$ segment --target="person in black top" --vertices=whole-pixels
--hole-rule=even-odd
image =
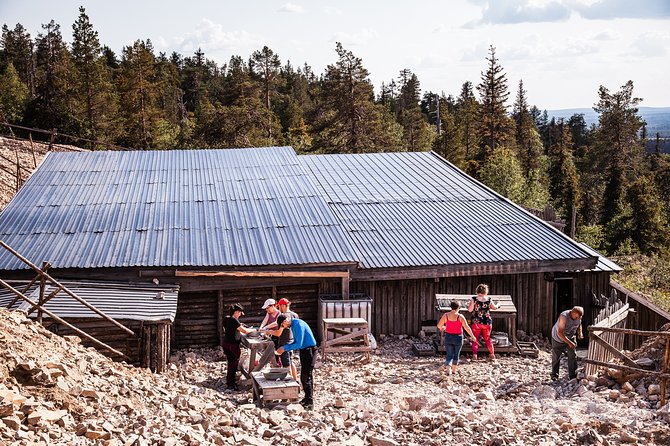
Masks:
[[[244,315],[244,308],[239,304],[233,304],[230,309],[230,315],[223,318],[224,337],[222,345],[227,361],[227,371],[226,380],[227,388],[233,390],[238,390],[236,383],[236,372],[238,367],[241,354],[240,345],[240,333],[246,334],[254,330],[247,328],[240,323],[239,317]]]

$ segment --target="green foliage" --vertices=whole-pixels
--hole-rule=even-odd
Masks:
[[[667,311],[670,311],[670,281],[667,280],[670,275],[670,259],[666,256],[656,255],[650,256],[636,255],[614,257],[613,260],[624,269],[616,277],[616,281],[620,283],[627,288],[644,296],[652,302]]]
[[[504,147],[498,147],[491,155],[479,172],[479,176],[482,182],[497,192],[513,201],[517,203],[522,203],[524,198],[524,189],[525,181],[521,165],[512,151]]]
[[[628,200],[632,209],[631,222],[631,237],[634,242],[642,253],[647,254],[657,253],[663,250],[668,242],[668,228],[665,219],[662,203],[655,185],[652,179],[645,177],[641,177],[632,184],[628,192]]]
[[[584,243],[596,250],[600,251],[604,250],[605,235],[603,226],[599,225],[583,225],[578,227],[576,233],[575,237],[578,242]]]
[[[5,121],[12,123],[19,123],[23,117],[25,109],[29,99],[29,94],[27,86],[21,81],[13,65],[10,62],[0,77],[0,122]]]

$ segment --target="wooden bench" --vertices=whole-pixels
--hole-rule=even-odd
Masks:
[[[294,402],[299,400],[300,385],[290,376],[283,380],[267,380],[264,376],[262,372],[257,371],[251,373],[252,381],[252,392],[253,398],[261,408],[269,402]]]
[[[368,326],[368,322],[362,318],[326,318],[322,320],[323,326],[322,355],[325,361],[327,353],[342,352],[357,352],[364,353],[369,361],[372,349],[370,345],[368,335],[369,331]],[[334,334],[335,338],[329,339],[328,333]]]

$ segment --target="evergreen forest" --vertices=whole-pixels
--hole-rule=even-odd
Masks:
[[[3,26],[0,44],[0,133],[28,137],[26,128],[56,130],[63,142],[94,150],[121,148],[150,150],[220,148],[291,145],[298,153],[352,153],[432,150],[509,199],[529,209],[543,209],[550,203],[566,222],[566,232],[575,227],[576,238],[609,255],[643,254],[668,259],[670,255],[670,156],[657,149],[645,150],[653,140],[637,110],[642,99],[635,96],[633,80],[621,86],[600,86],[594,107],[599,122],[588,127],[581,113],[566,119],[550,119],[547,112],[530,103],[523,81],[511,86],[494,46],[490,46],[478,79],[464,80],[460,89],[450,94],[422,91],[417,75],[408,69],[399,69],[398,76],[374,88],[362,60],[337,42],[331,63],[319,74],[308,65],[295,66],[265,45],[245,58],[236,54],[221,66],[211,60],[200,50],[190,55],[156,53],[150,40],[137,40],[118,54],[101,42],[83,7],[71,28],[71,45],[64,40],[65,29],[53,21],[43,25],[40,34],[33,36],[20,24]]]

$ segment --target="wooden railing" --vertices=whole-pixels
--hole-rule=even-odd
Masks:
[[[602,310],[592,325],[588,327],[589,337],[589,346],[586,361],[585,375],[594,375],[600,367],[611,368],[658,378],[661,384],[661,406],[666,404],[667,382],[670,377],[669,369],[670,357],[670,332],[645,331],[626,328],[626,318],[631,310],[628,304],[617,301],[615,304]],[[654,371],[642,369],[637,363],[623,353],[624,336],[629,335],[665,337],[665,353],[661,371]],[[619,362],[611,362],[616,358]]]

